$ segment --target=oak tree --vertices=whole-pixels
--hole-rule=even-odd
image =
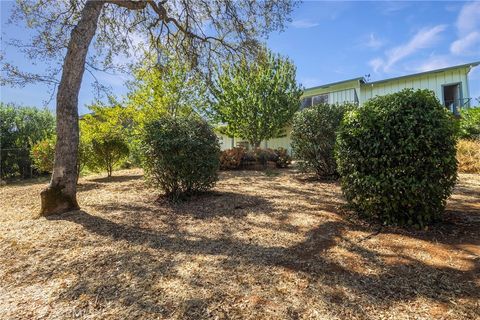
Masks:
[[[256,51],[260,39],[266,36],[269,32],[283,28],[295,4],[288,0],[265,0],[261,1],[241,0],[74,0],[18,0],[11,21],[25,21],[27,26],[35,31],[31,43],[12,42],[26,53],[28,57],[37,61],[47,59],[51,61],[48,75],[26,72],[7,62],[3,63],[2,85],[6,83],[24,85],[33,81],[44,81],[57,85],[56,104],[57,137],[54,167],[50,184],[41,194],[41,215],[57,214],[79,208],[76,196],[76,167],[79,136],[78,121],[78,96],[85,70],[106,70],[127,65],[132,58],[139,59],[136,48],[147,45],[152,51],[160,47],[169,53],[176,53],[180,58],[208,74],[214,64],[236,55]],[[89,53],[89,47],[93,39],[93,51]],[[118,59],[119,55],[126,58]],[[60,81],[57,76],[60,71]]]

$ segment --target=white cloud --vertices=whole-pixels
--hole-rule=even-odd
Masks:
[[[457,55],[463,55],[478,54],[480,51],[480,2],[467,2],[462,8],[457,18],[456,27],[457,27],[458,39],[453,42],[450,47],[450,53]]]
[[[431,55],[429,58],[417,64],[413,67],[412,71],[417,72],[424,72],[443,68],[447,67],[452,66],[452,63],[456,64],[456,63],[452,61],[451,57],[442,55],[443,56],[439,56]]]
[[[318,26],[319,24],[318,22],[314,22],[306,19],[298,19],[300,20],[296,20],[292,21],[291,25],[295,28],[305,29],[310,28],[312,28]]]
[[[380,3],[379,1],[381,12],[386,15],[387,15],[395,13],[405,9],[406,8],[411,5],[406,1],[381,1]]]
[[[377,73],[384,64],[384,63],[383,59],[379,58],[376,58],[369,61],[369,65],[373,68],[374,72],[376,72]]]
[[[438,25],[431,28],[424,28],[419,31],[406,43],[393,48],[385,52],[386,59],[378,58],[374,59],[369,62],[370,66],[372,66],[375,72],[377,72],[381,69],[385,72],[389,72],[396,63],[422,49],[428,48],[437,42],[440,34],[446,29],[446,25]]]
[[[469,2],[464,5],[461,10],[457,19],[456,25],[458,30],[460,34],[464,34],[471,31],[476,29],[476,28],[480,27],[480,2],[475,1]]]
[[[464,37],[460,38],[452,43],[450,47],[450,51],[454,54],[460,55],[464,54],[479,53],[480,51],[480,32],[474,31],[469,33]]]
[[[368,40],[365,44],[366,47],[374,49],[377,49],[383,46],[384,44],[384,42],[376,37],[374,33],[371,33],[368,38]]]

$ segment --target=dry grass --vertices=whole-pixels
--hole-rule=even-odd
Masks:
[[[480,173],[480,140],[459,140],[457,147],[457,154],[458,168],[460,172],[467,173]]]
[[[0,319],[60,319],[71,318],[106,319],[171,318],[186,319],[478,319],[480,312],[480,175],[462,175],[454,196],[450,199],[445,222],[426,231],[405,231],[388,227],[380,228],[363,223],[344,210],[339,185],[331,182],[313,182],[302,180],[291,171],[280,171],[278,175],[251,171],[223,173],[215,192],[178,205],[157,203],[155,192],[145,187],[139,170],[120,171],[110,180],[90,176],[81,180],[78,197],[84,210],[48,219],[32,219],[32,214],[38,210],[38,193],[44,184],[26,184],[2,187],[0,191]]]

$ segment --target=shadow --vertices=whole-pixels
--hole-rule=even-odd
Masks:
[[[187,202],[175,204],[154,202],[154,194],[148,200],[118,201],[114,197],[107,203],[89,204],[89,209],[46,218],[52,221],[68,221],[67,228],[81,237],[64,238],[49,251],[42,247],[26,251],[41,262],[34,265],[29,257],[11,273],[27,285],[34,280],[43,285],[53,278],[68,274],[68,285],[55,287],[54,299],[98,316],[104,308],[109,312],[120,310],[136,318],[175,318],[182,319],[229,318],[306,318],[313,313],[306,313],[303,308],[322,308],[320,312],[340,318],[377,318],[381,312],[397,312],[403,308],[412,308],[412,312],[423,312],[417,307],[419,303],[438,304],[454,310],[452,317],[474,318],[480,311],[477,302],[480,298],[480,260],[472,247],[480,244],[479,211],[463,212],[448,209],[444,223],[431,226],[428,231],[409,230],[393,227],[378,227],[341,211],[343,200],[338,199],[340,192],[336,184],[317,182],[296,188],[296,184],[271,184],[272,178],[256,179],[257,172],[230,176],[244,186],[255,180],[255,189],[242,189],[229,182],[227,191],[218,191],[197,196]],[[435,264],[440,258],[423,247],[430,246],[441,247],[443,256],[460,255],[460,265],[446,261]],[[96,183],[88,182],[84,187],[89,188]],[[268,307],[278,313],[268,313]],[[410,253],[420,251],[420,255]]]
[[[163,205],[172,210],[175,215],[186,215],[191,216],[197,219],[208,219],[218,217],[240,218],[245,216],[249,213],[261,213],[268,214],[273,210],[269,201],[263,198],[246,194],[231,192],[224,192],[215,191],[191,197],[188,201],[176,203],[172,203],[164,202]]]
[[[372,231],[340,220],[325,222],[308,233],[305,240],[291,247],[273,245],[269,246],[241,241],[232,237],[211,238],[197,234],[193,237],[187,232],[177,232],[173,234],[161,234],[148,229],[113,222],[101,217],[91,215],[84,211],[77,211],[65,215],[49,217],[53,220],[65,220],[81,225],[89,232],[118,241],[125,241],[132,245],[145,245],[155,250],[165,250],[169,252],[196,255],[228,256],[228,264],[232,267],[243,264],[266,267],[279,267],[306,274],[312,279],[321,279],[323,285],[347,287],[355,291],[363,302],[375,305],[389,306],[398,301],[409,301],[422,297],[448,304],[451,299],[465,297],[480,299],[480,288],[476,281],[480,267],[479,259],[473,260],[474,267],[466,271],[448,267],[435,267],[396,253],[395,257],[404,258],[401,262],[389,264],[382,261],[387,255],[360,246],[343,236],[344,230],[357,231]],[[325,253],[336,246],[342,246],[362,258],[355,263],[363,263],[371,268],[381,268],[381,273],[363,273],[329,258]]]
[[[100,183],[95,183],[84,181],[81,182],[77,184],[77,191],[80,192],[87,192],[95,189],[99,189],[103,187],[102,186]]]
[[[270,201],[259,197],[241,193],[212,191],[190,197],[187,201],[173,203],[163,198],[151,203],[122,203],[114,202],[92,205],[90,206],[98,211],[107,212],[120,212],[122,221],[138,220],[141,218],[158,218],[164,216],[189,216],[196,219],[209,219],[217,217],[240,218],[245,216],[249,213],[261,213],[268,214],[273,211]]]
[[[143,175],[124,175],[116,176],[114,175],[110,177],[104,177],[100,178],[90,179],[87,178],[86,181],[90,181],[99,183],[103,183],[122,182],[126,182],[131,181],[138,180],[143,178]]]

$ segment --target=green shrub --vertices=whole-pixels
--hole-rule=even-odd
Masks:
[[[228,170],[239,169],[242,163],[242,160],[245,154],[245,149],[241,148],[231,148],[233,149],[228,149],[221,152],[220,159],[220,168],[224,170]]]
[[[460,138],[465,139],[480,139],[480,107],[475,107],[477,108],[472,108],[464,109],[460,112],[459,131]]]
[[[30,153],[34,166],[39,172],[43,172],[50,173],[53,171],[55,151],[56,136],[40,141],[33,146]],[[79,145],[78,152],[77,177],[77,181],[80,173],[84,166],[86,161],[86,157],[91,153],[91,148],[84,143],[83,139],[80,139],[80,143]]]
[[[56,138],[55,137],[51,138],[45,139],[36,143],[32,148],[30,154],[33,162],[33,166],[40,172],[45,172],[50,173],[53,171],[54,161],[55,148]]]
[[[304,109],[296,114],[293,121],[292,132],[291,136],[293,153],[299,161],[300,168],[304,171],[311,171],[315,173],[318,178],[330,177],[334,177],[338,176],[334,154],[334,150],[336,137],[336,132],[347,109],[353,108],[353,105],[347,104],[339,105],[319,104],[314,106]]]
[[[42,110],[34,107],[27,107],[14,104],[6,104],[0,101],[0,150],[1,154],[0,173],[0,179],[7,178],[21,177],[23,178],[32,177],[32,174],[36,173],[32,168],[33,163],[30,154],[32,147],[40,141],[50,138],[55,132],[55,116],[47,109]]]
[[[166,116],[146,124],[143,142],[144,159],[143,164],[149,180],[155,185],[164,191],[167,197],[172,200],[177,200],[195,193],[206,191],[213,188],[218,178],[217,171],[219,167],[220,149],[217,137],[211,127],[204,121],[196,117],[176,117]]]
[[[453,118],[439,102],[431,91],[406,89],[401,92],[371,99],[365,105],[346,114],[338,134],[337,145],[337,161],[342,180],[342,190],[348,201],[360,214],[380,219],[387,224],[407,224],[422,227],[440,217],[456,180],[457,165],[455,157],[455,126]]]

